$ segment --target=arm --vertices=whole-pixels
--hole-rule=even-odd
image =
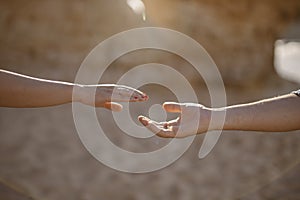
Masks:
[[[150,130],[159,136],[164,137],[186,137],[195,134],[200,134],[210,130],[235,130],[276,132],[297,130],[300,129],[300,98],[295,94],[288,94],[282,96],[246,104],[242,104],[220,108],[208,108],[198,104],[172,103],[165,103],[163,106],[167,112],[175,112],[180,113],[180,117],[174,120],[167,122],[156,122],[143,116],[139,117],[140,122]],[[209,124],[212,114],[220,115],[225,113],[226,114],[224,126],[220,127],[209,127]],[[193,117],[196,113],[200,113],[200,118]],[[188,120],[181,121],[182,115]],[[192,126],[197,128],[190,129]]]
[[[123,107],[121,105],[112,101],[120,102],[123,101],[142,101],[147,100],[148,97],[143,93],[130,87],[110,84],[98,85],[82,85],[65,82],[42,79],[27,76],[3,70],[0,70],[0,107],[16,107],[20,108],[31,107],[42,107],[59,105],[72,102],[73,88],[77,91],[74,97],[74,101],[92,106],[103,107],[116,111],[120,111]],[[114,91],[114,99],[110,99]],[[95,106],[93,103],[93,98],[95,98]],[[95,89],[96,91],[95,96],[93,96]]]
[[[235,130],[258,131],[268,131],[275,132],[296,130],[300,129],[300,97],[294,94],[290,94],[282,96],[251,103],[232,106],[227,107],[222,110],[214,111],[212,108],[212,112],[222,112],[226,111],[226,118],[224,126],[224,130]]]

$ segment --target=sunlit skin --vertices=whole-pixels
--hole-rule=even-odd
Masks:
[[[142,116],[139,117],[140,122],[150,130],[159,136],[169,138],[176,137],[180,138],[203,133],[212,130],[236,130],[255,131],[280,132],[296,130],[300,130],[300,97],[294,94],[289,94],[281,96],[251,103],[235,105],[222,108],[209,108],[199,104],[166,102],[162,107],[168,112],[179,113],[179,117],[173,120],[165,122],[157,122]],[[87,105],[106,108],[115,111],[122,111],[122,105],[116,102],[130,102],[146,101],[149,97],[142,92],[126,86],[110,84],[88,85],[82,85],[65,82],[40,79],[11,72],[0,69],[0,107],[28,108],[33,107],[43,107],[59,105],[69,103],[73,101]],[[218,123],[213,123],[213,126],[209,126],[212,114],[221,116],[226,113],[225,121],[223,127]],[[195,117],[198,113],[201,117]]]
[[[300,129],[300,97],[294,94],[289,94],[281,96],[251,103],[234,105],[222,108],[209,108],[199,104],[191,104],[168,102],[163,104],[163,108],[168,112],[172,112],[179,113],[180,116],[176,119],[165,122],[157,122],[143,116],[139,116],[139,121],[151,131],[160,137],[171,138],[175,137],[180,138],[203,133],[213,130],[234,130],[253,131],[280,132],[291,131]],[[215,124],[216,126],[209,127],[209,123],[211,119],[212,114],[222,116],[225,112],[226,114],[224,126]],[[200,113],[200,118],[194,117],[196,112]],[[185,116],[187,120],[183,121],[181,120],[181,116]],[[192,130],[191,127],[195,127]]]
[[[149,98],[146,94],[133,88],[121,85],[108,84],[90,85],[83,85],[70,83],[36,78],[4,70],[0,70],[0,106],[3,107],[28,108],[35,107],[43,107],[59,105],[69,103],[73,101],[91,106],[107,108],[113,111],[122,111],[122,105],[116,102],[134,102],[145,101]],[[75,92],[73,97],[73,90]]]

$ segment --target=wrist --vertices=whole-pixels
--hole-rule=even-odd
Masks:
[[[209,116],[210,117],[209,120],[208,131],[217,130],[222,130],[226,129],[226,112],[227,112],[226,108],[208,108]]]
[[[84,101],[84,95],[85,97],[84,91],[85,86],[80,84],[74,84],[73,88],[72,99],[73,102],[83,103]]]

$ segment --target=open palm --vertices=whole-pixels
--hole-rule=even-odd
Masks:
[[[207,131],[210,119],[210,112],[207,108],[200,104],[188,103],[183,103],[167,102],[163,104],[163,108],[168,112],[176,113],[180,113],[179,117],[173,120],[165,122],[157,122],[148,118],[143,116],[139,116],[139,121],[152,132],[161,137],[167,138],[171,138],[175,137],[178,138],[182,138],[200,133]]]

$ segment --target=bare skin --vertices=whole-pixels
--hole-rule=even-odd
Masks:
[[[173,112],[181,114],[177,119],[166,122],[157,122],[142,116],[139,117],[139,121],[151,131],[161,137],[170,138],[176,137],[181,138],[196,134],[200,134],[212,130],[233,130],[254,131],[277,132],[291,131],[300,129],[300,97],[294,94],[289,94],[246,104],[235,105],[222,108],[208,108],[200,104],[191,104],[168,102],[163,104],[163,108],[168,112]],[[225,121],[223,126],[218,125],[209,127],[209,123],[211,119],[211,114],[222,115],[226,113]],[[200,113],[200,118],[194,117],[196,113]],[[181,120],[181,116],[185,116],[187,120],[183,121]],[[195,127],[192,129],[189,127]],[[179,132],[179,127],[181,127]]]
[[[82,103],[86,105],[106,108],[115,111],[122,111],[122,105],[116,102],[131,102],[146,101],[149,97],[142,92],[130,87],[119,85],[110,84],[88,85],[83,85],[70,83],[36,78],[15,73],[3,70],[0,70],[0,107],[30,108],[31,107],[43,107],[59,105],[69,103],[73,101]],[[77,90],[75,92],[72,100],[73,91]]]

